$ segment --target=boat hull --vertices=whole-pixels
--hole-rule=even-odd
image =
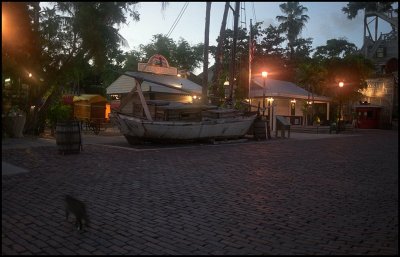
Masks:
[[[133,139],[154,140],[174,140],[178,141],[191,140],[216,139],[231,138],[236,138],[244,136],[248,131],[255,119],[256,115],[235,117],[234,118],[218,119],[204,119],[198,122],[172,121],[149,121],[126,115],[119,113],[114,113],[112,119],[121,132],[129,141],[133,141]]]

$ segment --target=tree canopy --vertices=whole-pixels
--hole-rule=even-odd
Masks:
[[[280,28],[287,33],[286,34],[288,42],[288,46],[290,49],[290,60],[293,56],[294,52],[294,42],[299,35],[302,31],[305,26],[305,24],[309,19],[309,15],[303,14],[309,10],[297,2],[287,2],[280,5],[279,6],[281,10],[286,15],[280,15],[276,16],[277,20],[282,23],[280,23]]]
[[[396,2],[392,2],[388,1],[390,2],[348,2],[347,6],[342,8],[342,11],[346,14],[348,19],[352,19],[355,18],[360,10],[371,11],[380,11],[384,12],[392,9],[392,5]]]

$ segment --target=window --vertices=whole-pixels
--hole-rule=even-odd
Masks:
[[[295,114],[295,104],[293,101],[291,104],[291,116],[294,116]]]
[[[383,47],[379,47],[376,52],[376,56],[377,58],[381,58],[385,57],[385,48]]]

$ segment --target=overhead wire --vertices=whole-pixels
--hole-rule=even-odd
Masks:
[[[184,6],[182,8],[179,14],[178,15],[178,16],[172,25],[170,29],[167,34],[167,37],[169,37],[172,33],[176,26],[179,22],[187,7],[189,3],[190,2],[186,2]]]

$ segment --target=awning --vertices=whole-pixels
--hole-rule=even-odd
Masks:
[[[279,97],[288,98],[305,99],[309,99],[312,95],[311,93],[304,89],[291,82],[271,79],[265,79],[265,93],[266,97]],[[255,97],[262,97],[264,89],[263,90],[264,83],[264,79],[260,76],[256,77],[253,77],[252,80],[250,93],[250,97],[254,98]],[[321,101],[330,102],[331,98],[329,97],[321,96],[314,94],[313,97],[314,100]]]

